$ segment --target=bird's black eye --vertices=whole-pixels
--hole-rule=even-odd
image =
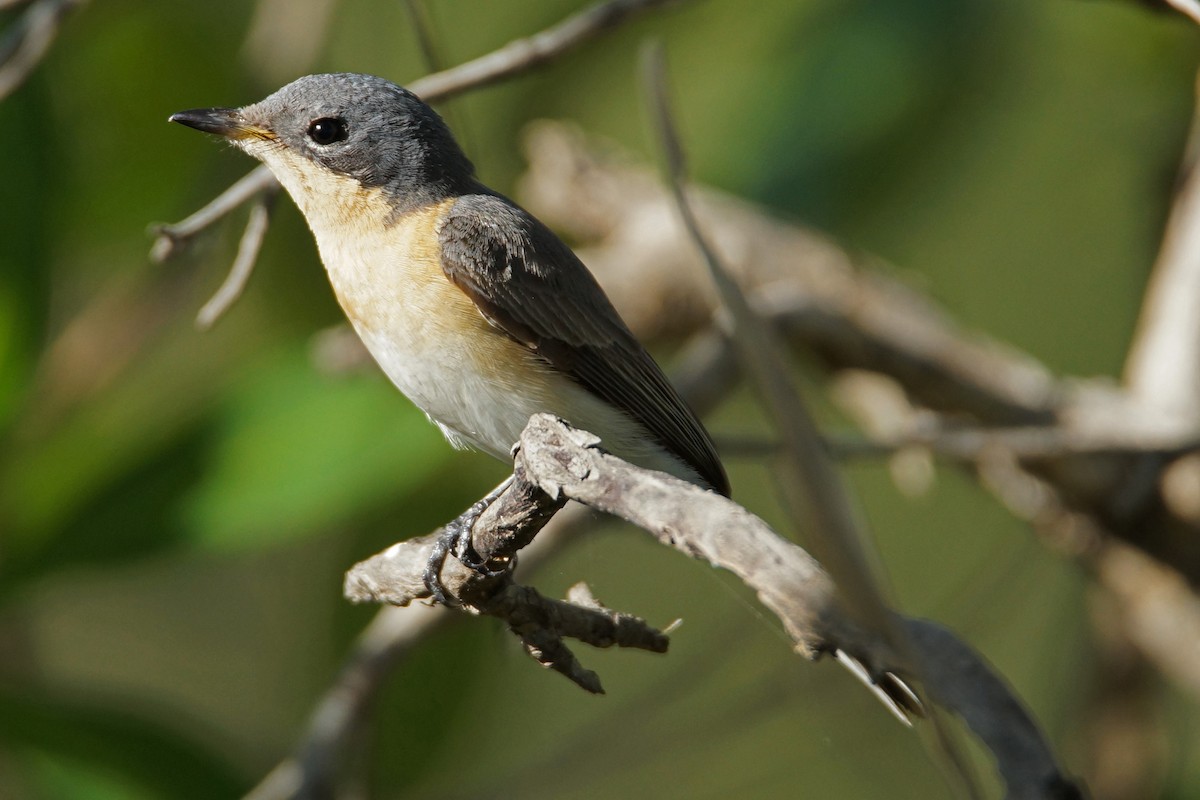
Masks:
[[[348,128],[345,120],[338,118],[321,118],[312,122],[309,127],[307,133],[310,139],[318,145],[328,145],[348,139]]]

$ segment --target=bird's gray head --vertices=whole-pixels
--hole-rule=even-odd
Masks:
[[[342,73],[307,76],[296,80],[261,101],[239,109],[200,109],[173,114],[172,121],[224,136],[272,168],[278,178],[304,207],[302,194],[318,190],[314,183],[327,184],[322,172],[354,180],[362,189],[381,189],[396,205],[411,207],[461,193],[473,182],[473,168],[439,115],[413,93],[380,77]]]

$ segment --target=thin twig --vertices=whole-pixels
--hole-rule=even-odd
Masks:
[[[414,81],[408,85],[409,89],[430,103],[441,101],[470,90],[489,85],[545,65],[590,40],[625,23],[637,14],[674,3],[679,0],[609,0],[588,7],[557,24],[531,36],[515,40],[490,53],[450,69]]]
[[[443,70],[443,62],[432,29],[427,7],[421,0],[405,0],[405,6],[409,22],[413,28],[425,67],[431,72],[438,72]]]
[[[233,264],[225,280],[214,295],[207,301],[197,314],[196,323],[200,329],[207,330],[225,313],[242,294],[256,262],[269,226],[271,212],[278,193],[278,184],[260,193],[251,209]]]
[[[1200,451],[1200,438],[1167,442],[1160,447],[1145,441],[1119,441],[1091,437],[1060,428],[977,428],[918,431],[887,437],[866,437],[860,434],[825,433],[822,438],[826,450],[837,460],[887,458],[910,449],[925,450],[952,463],[973,464],[998,451],[1006,452],[1018,461],[1037,461],[1058,460],[1079,457],[1115,456],[1119,457],[1153,454],[1172,458]],[[724,458],[753,459],[778,455],[783,446],[779,440],[765,437],[739,436],[716,436],[716,443]]]
[[[0,40],[0,100],[6,98],[25,81],[48,52],[67,14],[82,4],[85,0],[36,0]]]
[[[245,203],[268,191],[281,187],[266,166],[259,166],[240,179],[207,204],[180,222],[171,224],[158,224],[151,227],[151,232],[155,237],[150,256],[153,261],[161,263],[174,256],[194,238],[218,221]]]
[[[665,69],[661,48],[655,47],[646,52],[646,83],[651,94],[655,123],[667,161],[669,185],[681,217],[692,241],[701,253],[724,306],[733,320],[733,343],[782,440],[781,460],[788,471],[781,487],[794,519],[802,525],[818,557],[837,581],[841,596],[857,619],[880,630],[890,642],[891,614],[875,581],[848,498],[796,389],[791,384],[786,364],[769,326],[763,325],[701,231],[683,188],[686,179],[683,150],[676,132],[666,96]]]

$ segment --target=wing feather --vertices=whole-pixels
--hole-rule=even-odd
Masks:
[[[728,481],[709,435],[620,317],[582,262],[555,234],[529,214],[499,195],[479,194],[460,197],[447,213],[439,232],[443,267],[448,278],[470,297],[483,315],[493,324],[644,427],[664,447],[693,469],[714,489],[728,495]]]

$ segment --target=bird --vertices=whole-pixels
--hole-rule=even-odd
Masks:
[[[430,418],[454,447],[475,449],[507,461],[531,415],[546,411],[598,436],[606,450],[635,465],[667,473],[728,497],[731,487],[711,437],[619,315],[591,273],[566,243],[520,205],[484,185],[443,119],[414,93],[384,78],[351,72],[300,77],[259,102],[237,108],[200,108],[174,113],[168,120],[224,138],[271,170],[307,220],[338,302],[363,344],[393,384]],[[435,601],[447,602],[438,577],[447,551],[472,567],[469,529],[482,509],[479,503],[450,526],[426,569],[425,580]],[[494,499],[507,484],[502,484],[484,500]]]

